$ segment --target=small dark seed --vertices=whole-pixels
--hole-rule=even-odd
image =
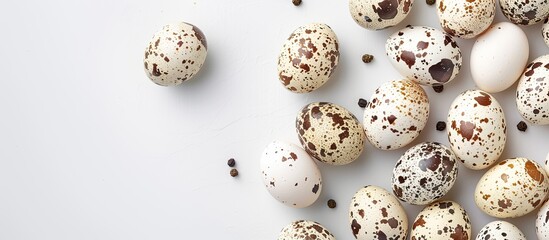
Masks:
[[[358,102],[359,107],[364,108],[366,107],[368,103],[367,100],[366,100],[362,98],[360,98]]]
[[[443,92],[444,88],[444,86],[442,85],[435,85],[434,84],[433,89],[436,93],[440,93]]]
[[[292,0],[292,2],[295,6],[299,6],[300,5],[302,1],[300,0]]]
[[[426,3],[429,5],[434,5],[436,2],[436,0],[426,0]]]
[[[231,169],[230,174],[233,178],[234,177],[238,176],[238,170],[236,169]]]
[[[442,121],[439,121],[438,123],[437,121],[436,128],[438,131],[442,131],[446,129],[446,123]]]
[[[227,163],[229,167],[234,167],[236,162],[235,162],[234,158],[230,158],[232,159],[229,159]]]
[[[329,199],[327,203],[328,207],[333,209],[334,208],[336,207],[336,201],[332,199]]]
[[[520,131],[524,132],[526,131],[528,126],[527,125],[524,121],[520,121],[517,125],[517,129]]]
[[[362,61],[365,63],[370,63],[374,58],[374,56],[369,54],[364,54],[362,57]]]

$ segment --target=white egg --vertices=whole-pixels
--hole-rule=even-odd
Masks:
[[[182,22],[165,26],[155,34],[145,50],[144,65],[147,76],[155,83],[162,86],[174,86],[190,79],[198,73],[205,61],[207,54],[207,42],[205,37],[201,30],[192,24]]]
[[[298,208],[302,208],[312,205],[318,198],[322,189],[322,179],[320,171],[312,158],[303,149],[296,145],[290,143],[279,141],[274,141],[265,148],[260,161],[260,167],[263,178],[263,182],[268,191],[274,198],[288,206]]]
[[[412,226],[410,237],[413,240],[440,240],[444,239],[467,240],[471,239],[471,223],[467,213],[460,205],[452,201],[442,201],[440,202],[436,202],[424,208],[416,218]]]
[[[297,28],[289,37],[284,44],[280,52],[278,59],[278,74],[280,82],[289,90],[296,93],[303,93],[310,92],[324,85],[330,78],[337,66],[339,59],[339,48],[337,36],[328,25],[319,23],[312,23]]]
[[[493,217],[502,218],[512,218],[524,216],[540,206],[545,199],[549,190],[549,181],[543,168],[537,162],[522,158],[504,160],[487,171],[477,184],[474,196],[476,204],[483,212]]]
[[[492,23],[494,19],[496,7],[496,0],[437,0],[436,5],[440,24],[443,30],[449,34],[458,37],[466,39],[472,38],[484,32]]]
[[[484,226],[480,231],[475,240],[527,240],[521,230],[514,225],[508,222],[502,221],[493,221]]]
[[[377,148],[384,150],[394,150],[405,146],[417,138],[426,125],[429,115],[429,100],[426,93],[420,85],[408,79],[403,80],[389,81],[380,86],[371,97],[370,101],[365,109],[363,121],[364,127],[368,140]]]
[[[528,64],[518,83],[516,95],[516,101],[518,110],[524,119],[533,124],[544,125],[549,125],[549,55],[545,55],[537,58]]]
[[[364,28],[371,30],[379,30],[393,26],[404,20],[412,8],[414,0],[349,0],[349,8],[351,15],[357,24]]]
[[[318,223],[313,221],[303,220],[299,220],[293,222],[286,226],[282,229],[279,235],[278,240],[335,240],[335,238],[325,227]]]
[[[537,218],[535,224],[536,228],[536,232],[538,239],[539,240],[549,240],[549,201],[546,200],[543,204],[541,208],[539,210],[537,214]]]
[[[497,161],[503,152],[507,138],[505,118],[502,108],[496,99],[489,94],[480,90],[468,90],[459,95],[452,104],[449,111],[447,122],[449,126],[447,128],[448,137],[452,150],[465,166],[470,169],[477,170],[487,168]]]
[[[404,209],[398,200],[385,189],[375,186],[365,186],[356,192],[351,201],[349,209],[349,221],[354,238],[360,240],[383,239],[406,239],[408,228],[408,219]]]
[[[391,63],[397,70],[403,76],[424,85],[442,85],[447,83],[454,79],[461,69],[462,63],[462,56],[461,51],[456,42],[447,34],[439,30],[430,27],[420,26],[409,26],[390,36],[385,45],[387,55]]]
[[[492,93],[500,92],[512,86],[520,77],[527,63],[529,54],[529,46],[527,36],[517,25],[507,22],[503,22],[492,25],[486,32],[479,36],[472,47],[470,59],[470,65],[472,77],[479,89]]]

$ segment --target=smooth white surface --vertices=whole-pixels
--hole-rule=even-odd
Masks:
[[[1,32],[0,45],[2,78],[0,92],[0,239],[258,239],[275,239],[282,227],[296,219],[310,219],[322,223],[339,239],[352,239],[347,213],[351,197],[363,185],[378,185],[389,190],[392,167],[406,148],[389,152],[377,150],[368,143],[360,159],[349,165],[337,167],[320,164],[324,182],[322,195],[314,205],[305,209],[291,209],[275,201],[263,187],[258,161],[264,148],[274,138],[299,143],[293,122],[300,108],[312,101],[330,101],[346,107],[361,120],[362,110],[356,104],[359,97],[368,99],[375,88],[385,81],[400,78],[384,54],[384,44],[389,35],[408,24],[439,27],[435,7],[418,0],[407,19],[397,27],[375,32],[363,29],[350,18],[347,1],[305,0],[300,7],[294,7],[290,0],[263,1],[251,0],[225,1],[214,0],[176,1],[102,1],[11,1],[3,4],[0,13]],[[300,95],[289,92],[277,80],[276,65],[278,51],[290,33],[298,26],[310,22],[328,23],[338,35],[341,53],[340,64],[332,80],[314,93]],[[159,87],[146,78],[142,61],[144,48],[154,33],[164,25],[176,21],[187,21],[200,27],[207,37],[209,53],[204,68],[193,80],[174,88]],[[521,156],[543,162],[549,143],[549,127],[529,125],[527,133],[518,132],[515,125],[521,120],[514,103],[515,86],[495,95],[504,109],[508,123],[508,142],[503,157]],[[474,87],[469,68],[469,53],[474,40],[457,40],[464,53],[464,65],[461,73],[439,94],[426,87],[431,100],[431,115],[425,130],[412,145],[426,140],[448,143],[445,133],[435,131],[435,122],[445,119],[452,100],[463,90]],[[486,224],[494,220],[478,210],[473,200],[475,184],[485,171],[469,171],[461,166],[457,182],[445,199],[457,201],[469,212],[475,234]],[[541,24],[522,28],[529,38],[531,60],[549,51],[541,36]],[[519,227],[529,239],[534,239],[535,213],[509,221]],[[231,179],[226,161],[230,156],[236,159],[240,177]],[[411,222],[423,207],[404,204]],[[363,53],[375,54],[375,60],[367,65],[360,61]],[[326,201],[332,197],[338,202],[337,209],[326,208]],[[498,7],[496,21],[505,21]]]

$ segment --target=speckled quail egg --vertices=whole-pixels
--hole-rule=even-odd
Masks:
[[[403,76],[424,85],[442,85],[447,83],[454,79],[461,69],[462,63],[462,56],[461,51],[456,42],[451,36],[439,30],[430,27],[420,26],[409,26],[390,36],[385,45],[387,55],[391,63],[397,70]]]
[[[475,240],[527,240],[525,236],[519,228],[512,224],[508,222],[504,221],[493,221],[484,226],[480,231]]]
[[[384,150],[391,150],[398,149],[405,146],[417,138],[425,126],[429,116],[429,100],[426,93],[420,85],[407,79],[393,81],[387,82],[380,86],[371,97],[369,102],[365,109],[363,121],[364,127],[368,140],[377,148]]]
[[[349,8],[351,15],[357,24],[358,24],[364,28],[371,30],[379,30],[393,26],[404,20],[412,8],[414,0],[349,0]]]
[[[416,218],[412,227],[410,240],[426,240],[443,239],[466,240],[471,239],[471,223],[467,213],[460,205],[452,201],[443,201],[439,202],[436,202],[423,209]]]
[[[322,190],[322,180],[321,173],[315,162],[303,149],[296,145],[281,141],[274,141],[265,148],[260,161],[260,167],[263,178],[263,182],[266,188],[273,197],[284,204],[291,207],[300,208],[309,206],[317,200]]]
[[[362,126],[356,117],[346,109],[333,103],[321,102],[315,102],[307,105],[301,110],[296,119],[296,128],[299,139],[302,145],[310,155],[319,161],[333,165],[342,165],[350,163],[357,159],[363,151],[364,147],[365,134]]]
[[[523,118],[533,124],[544,125],[549,124],[549,55],[545,55],[537,58],[527,65],[525,70],[520,79],[517,87],[516,98],[517,107],[519,112]]]
[[[505,16],[512,22],[516,24],[525,25],[530,25],[538,23],[542,21],[549,16],[549,5],[547,0],[499,0],[500,6],[504,16]]]
[[[408,228],[408,219],[405,211],[399,201],[386,190],[376,186],[365,186],[356,192],[352,199],[349,210],[349,219],[352,232],[355,238],[359,240],[386,239],[406,239]]]
[[[303,93],[310,92],[324,85],[329,79],[336,68],[339,60],[339,49],[337,36],[334,32],[328,25],[319,23],[312,23],[298,28],[291,34],[284,44],[280,52],[278,59],[278,71],[279,79],[284,86],[289,90],[296,93]]]
[[[311,239],[320,240],[335,240],[335,238],[325,227],[318,223],[313,221],[303,220],[299,220],[291,223],[283,228],[280,233],[278,240],[313,240]]]
[[[145,50],[144,65],[147,76],[155,83],[162,86],[174,86],[190,79],[198,73],[204,63],[207,55],[207,44],[206,37],[198,27],[188,23],[181,22],[181,23],[170,24],[165,26],[155,34]]]
[[[452,150],[465,166],[470,169],[477,170],[487,168],[497,161],[501,155],[504,149],[506,141],[506,125],[504,113],[500,105],[494,97],[484,91],[476,90],[469,90],[460,94],[453,102],[449,110],[447,122],[450,125],[447,129],[448,137]]]
[[[547,175],[541,166],[536,162],[523,158],[516,158],[504,160],[487,171],[477,184],[474,197],[477,206],[484,212],[492,217],[505,218],[510,218],[519,217],[527,214],[537,208],[545,199],[549,190],[549,183]]]
[[[458,37],[466,39],[472,38],[484,32],[492,23],[494,19],[496,7],[496,0],[437,0],[437,10],[440,24],[443,30],[449,34]]]
[[[416,205],[422,205],[429,204],[441,198],[448,193],[453,186],[456,180],[458,172],[458,167],[454,153],[447,147],[439,143],[433,142],[426,142],[417,145],[409,149],[397,162],[393,170],[392,182],[393,192],[400,200]]]
[[[544,168],[547,174],[549,175],[549,153],[546,157],[545,164],[544,163]]]
[[[546,18],[542,27],[542,36],[546,45],[549,46],[549,18]]]
[[[539,240],[549,240],[549,201],[546,200],[538,211],[535,225],[536,231],[537,236]]]

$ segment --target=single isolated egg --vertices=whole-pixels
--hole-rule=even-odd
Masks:
[[[349,0],[349,8],[351,15],[357,24],[364,28],[371,30],[379,30],[393,26],[404,20],[410,11],[414,1],[412,0]]]
[[[280,52],[278,59],[278,69],[279,79],[284,86],[289,90],[296,93],[305,93],[310,92],[320,87],[326,83],[336,68],[339,60],[339,51],[338,40],[335,33],[328,25],[319,23],[312,23],[297,28],[289,37],[284,44]]]
[[[322,179],[320,171],[314,161],[303,149],[296,145],[281,141],[274,141],[265,148],[260,161],[260,167],[263,178],[263,182],[266,188],[273,197],[287,206],[298,208],[302,208],[312,205],[318,198],[322,189]]]
[[[527,240],[525,236],[519,228],[512,224],[508,222],[504,221],[493,221],[484,226],[480,231],[475,240]]]
[[[408,228],[408,219],[404,209],[398,200],[385,189],[375,186],[365,186],[356,192],[351,201],[349,209],[349,219],[352,232],[355,239],[361,240],[384,239],[406,239]]]
[[[198,73],[205,61],[207,54],[207,44],[206,37],[198,27],[188,23],[181,22],[181,23],[170,24],[165,26],[155,34],[145,50],[144,61],[144,66],[148,77],[155,83],[162,86],[173,86],[178,85],[185,81],[189,80]]]
[[[443,85],[454,79],[460,71],[462,64],[462,57],[461,50],[451,36],[439,30],[430,27],[420,26],[409,26],[390,36],[385,45],[387,55],[391,63],[401,75],[418,83],[424,85]]]
[[[436,202],[424,208],[416,218],[412,227],[410,239],[415,240],[453,239],[466,240],[471,240],[471,223],[467,213],[460,205],[452,201],[442,201],[440,202]]]
[[[449,126],[447,129],[448,138],[452,150],[461,161],[465,167],[474,170],[478,170],[487,168],[497,161],[503,152],[507,138],[506,131],[506,123],[504,114],[500,105],[494,97],[487,93],[480,90],[469,90],[462,93],[453,101],[448,114],[447,122]]]
[[[437,0],[437,11],[441,28],[450,35],[466,39],[472,38],[484,32],[492,23],[494,19],[496,6],[496,0]]]
[[[335,238],[325,227],[318,223],[313,221],[303,220],[299,220],[291,223],[283,228],[280,233],[278,240],[313,240],[311,239],[320,240],[335,240]]]
[[[540,57],[539,57],[526,66],[526,68],[519,81],[516,94],[516,101],[518,110],[524,119],[533,124],[542,125],[549,125],[549,55],[545,55]]]
[[[504,160],[487,171],[477,184],[474,197],[477,206],[484,212],[492,217],[503,218],[512,218],[524,216],[540,206],[545,199],[549,190],[549,181],[543,168],[537,162],[522,158]]]
[[[546,45],[549,46],[549,18],[546,18],[542,27],[542,36]]]
[[[535,224],[536,228],[536,232],[538,239],[539,240],[549,240],[549,202],[546,200],[541,207],[538,212],[537,215],[536,223]]]
[[[504,16],[508,18],[512,22],[516,24],[525,25],[530,25],[538,23],[542,21],[549,16],[549,5],[547,0],[499,0],[500,6]]]
[[[471,50],[470,65],[472,77],[479,89],[492,93],[500,92],[512,86],[520,77],[527,63],[529,54],[529,46],[527,36],[517,25],[507,22],[502,22],[493,25],[484,33],[477,38]]]
[[[417,138],[425,126],[429,116],[429,100],[426,93],[420,85],[411,80],[403,79],[404,80],[389,81],[380,86],[371,97],[369,102],[365,109],[363,121],[364,127],[368,140],[377,148],[384,150],[394,150],[405,146]]]

